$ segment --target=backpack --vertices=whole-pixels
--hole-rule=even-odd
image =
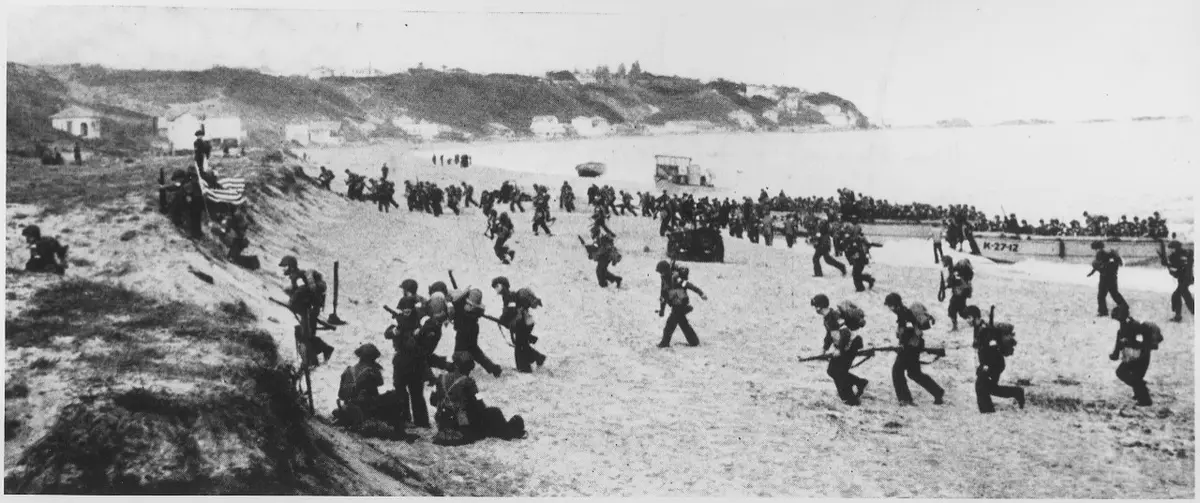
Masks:
[[[1015,328],[1012,324],[1006,323],[996,323],[993,328],[995,332],[993,334],[1002,353],[1005,357],[1012,356],[1014,352],[1014,348],[1017,343],[1015,339]]]
[[[909,307],[909,308],[917,322],[917,328],[923,331],[931,329],[937,320],[932,316],[924,305],[920,303],[914,302]]]
[[[954,264],[953,270],[957,275],[958,277],[967,282],[972,281],[974,276],[973,268],[968,259],[964,258]]]
[[[1143,322],[1143,336],[1149,349],[1158,350],[1160,345],[1164,340],[1161,329],[1155,324],[1151,322]]]
[[[354,373],[354,366],[352,365],[346,367],[340,378],[340,383],[338,393],[338,398],[344,402],[350,402],[354,397],[356,393],[356,376]]]
[[[542,302],[530,288],[520,288],[515,294],[517,306],[523,308],[534,308],[543,306]]]
[[[850,301],[844,301],[837,305],[846,327],[852,330],[859,330],[865,326],[865,314],[860,308]]]
[[[441,394],[435,414],[435,419],[444,423],[455,424],[460,427],[469,426],[469,419],[465,409],[460,409],[457,404],[453,404],[450,398],[452,390],[457,386],[465,382],[468,376],[458,376],[457,380],[451,382],[452,375],[448,373],[441,376],[441,382],[444,392]]]
[[[327,290],[327,286],[321,274],[318,271],[310,270],[305,273],[305,279],[314,292],[321,296],[324,296]]]

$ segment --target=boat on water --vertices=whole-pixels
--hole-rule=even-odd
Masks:
[[[1107,248],[1117,250],[1127,265],[1152,266],[1162,266],[1163,257],[1168,253],[1166,246],[1170,239],[1144,238],[1119,238],[1115,237],[1019,235],[996,232],[975,232],[974,237],[982,256],[999,263],[1013,263],[1030,259],[1076,263],[1089,263],[1095,256],[1095,251],[1090,248],[1093,241],[1102,240]],[[942,229],[940,221],[915,221],[878,220],[860,225],[868,239],[910,239],[935,240],[940,238]],[[1194,250],[1194,243],[1184,243],[1185,248]],[[970,245],[963,243],[964,251]]]
[[[596,162],[589,162],[577,165],[575,169],[580,177],[598,177],[603,175],[606,171],[606,166],[604,163]]]

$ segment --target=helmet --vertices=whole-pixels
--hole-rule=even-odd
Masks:
[[[1167,247],[1170,249],[1181,249],[1182,247],[1182,243],[1177,240],[1173,240],[1168,243]]]
[[[403,291],[412,293],[416,293],[418,289],[418,284],[415,280],[411,279],[406,279],[401,282],[400,287]]]
[[[1112,309],[1111,313],[1111,317],[1116,320],[1122,321],[1129,318],[1130,314],[1128,306],[1124,305],[1117,305]]]
[[[445,282],[438,281],[428,286],[428,291],[430,295],[434,294],[436,292],[441,292],[448,296],[449,292]]]
[[[1096,240],[1098,241],[1094,241],[1091,245],[1092,250],[1100,250],[1104,248],[1104,242],[1102,241]]]
[[[830,304],[829,298],[823,294],[818,294],[812,298],[811,303],[813,307],[821,309],[828,308]]]
[[[282,258],[279,264],[280,267],[294,268],[298,268],[298,260],[293,256],[289,255]]]
[[[669,262],[665,260],[662,260],[657,263],[655,270],[660,274],[664,274],[670,271],[671,267]]]
[[[354,354],[361,359],[373,361],[378,359],[381,355],[379,350],[373,343],[368,343],[361,346],[354,351]]]
[[[690,270],[685,266],[678,266],[677,269],[677,273],[680,279],[687,280],[689,276]]]
[[[31,237],[37,239],[41,237],[41,233],[40,228],[36,225],[30,225],[25,227],[22,231],[22,235],[26,237]]]
[[[972,305],[965,308],[962,312],[963,315],[970,318],[981,318],[981,310],[976,306]]]
[[[888,294],[885,298],[885,306],[891,307],[902,306],[902,300],[900,295],[894,292]]]
[[[500,276],[492,279],[491,285],[494,289],[498,285],[502,285],[504,290],[509,290],[511,286],[510,285],[509,281],[506,277]]]

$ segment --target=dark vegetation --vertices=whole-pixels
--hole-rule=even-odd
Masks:
[[[196,385],[190,392],[171,392],[150,387],[102,388],[94,395],[65,406],[48,432],[25,451],[15,467],[7,467],[5,485],[7,493],[98,494],[333,494],[346,492],[337,481],[315,466],[337,462],[311,434],[289,368],[280,366],[278,351],[272,336],[247,324],[255,317],[244,303],[222,305],[214,314],[193,305],[153,299],[118,285],[71,279],[48,286],[34,293],[26,310],[6,323],[9,347],[49,346],[55,336],[71,337],[76,342],[97,337],[105,339],[112,352],[86,355],[71,364],[74,371],[104,372],[123,377],[140,372]],[[159,336],[166,331],[170,340],[219,349],[228,362],[207,368],[197,363],[166,365]],[[6,387],[6,399],[26,396],[30,390],[19,385]],[[39,358],[30,367],[49,370],[58,362]],[[6,434],[15,434],[21,424],[6,425]]]

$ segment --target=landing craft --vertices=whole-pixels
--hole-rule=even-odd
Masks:
[[[693,163],[690,157],[664,155],[655,155],[656,171],[654,177],[657,188],[663,188],[671,186],[716,187],[713,183],[714,179],[712,171],[703,169],[698,165]]]
[[[575,169],[580,177],[598,177],[603,175],[606,171],[606,166],[604,163],[596,162],[589,162],[577,165]]]

